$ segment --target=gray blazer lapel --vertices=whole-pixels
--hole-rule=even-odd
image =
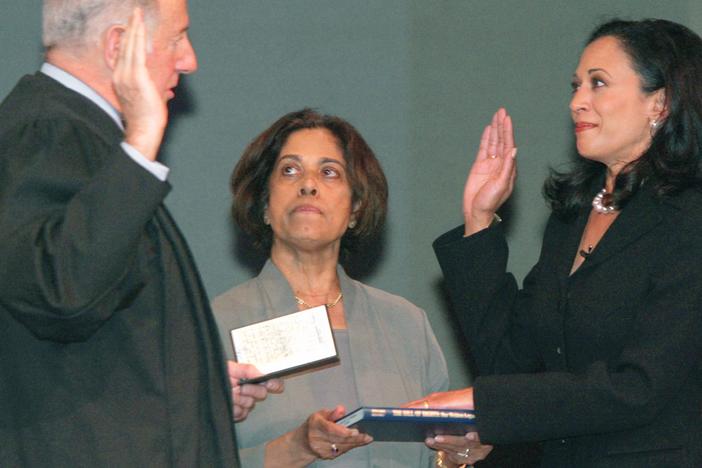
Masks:
[[[351,352],[355,370],[355,379],[359,401],[364,405],[387,406],[395,406],[409,400],[409,392],[405,390],[403,400],[398,402],[398,389],[405,388],[405,377],[402,369],[398,367],[396,371],[384,376],[384,382],[378,382],[378,369],[382,363],[398,362],[387,343],[388,339],[383,327],[383,322],[375,318],[384,311],[373,311],[373,306],[361,287],[347,276],[339,266],[339,274],[344,295],[344,304],[349,331]],[[412,347],[412,342],[406,344]]]

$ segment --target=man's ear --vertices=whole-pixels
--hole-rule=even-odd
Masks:
[[[111,70],[114,70],[118,59],[124,34],[126,30],[126,26],[119,24],[111,26],[104,34],[104,45],[103,49],[104,59],[106,63]]]

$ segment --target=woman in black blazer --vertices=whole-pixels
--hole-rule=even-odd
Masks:
[[[625,21],[613,20],[593,31],[573,77],[573,95],[570,106],[580,158],[569,173],[552,172],[545,185],[545,196],[553,211],[546,228],[540,258],[519,290],[513,277],[506,272],[507,246],[495,213],[513,191],[516,151],[510,117],[501,108],[486,129],[464,190],[464,225],[443,235],[433,243],[456,311],[478,371],[471,388],[435,394],[411,403],[418,406],[475,408],[477,415],[477,434],[470,435],[473,449],[465,450],[467,438],[438,436],[426,443],[444,452],[444,466],[475,462],[490,448],[478,445],[541,442],[543,447],[542,467],[702,467],[702,186],[699,168],[702,148],[702,39],[684,26],[663,20]]]

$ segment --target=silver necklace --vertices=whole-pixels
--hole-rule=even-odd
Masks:
[[[603,198],[607,193],[606,187],[597,193],[592,202],[592,206],[596,212],[603,214],[612,214],[616,211],[616,207],[613,205],[604,206],[603,202]]]
[[[329,309],[332,308],[338,304],[342,299],[343,298],[343,294],[344,293],[340,292],[336,299],[330,303],[323,304]],[[311,308],[313,307],[297,296],[295,295],[294,297],[296,302],[300,305],[307,308]]]

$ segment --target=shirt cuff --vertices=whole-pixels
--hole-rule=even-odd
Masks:
[[[121,144],[122,149],[126,152],[129,157],[160,180],[165,182],[169,173],[169,168],[157,161],[152,161],[143,156],[139,151],[129,144],[123,141]]]

